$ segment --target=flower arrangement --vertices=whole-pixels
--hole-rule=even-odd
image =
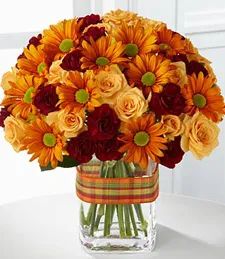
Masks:
[[[40,34],[31,38],[11,71],[4,74],[1,85],[4,91],[4,98],[1,103],[0,124],[5,129],[5,138],[16,151],[26,150],[31,156],[31,161],[37,159],[42,169],[53,169],[59,166],[68,167],[88,163],[95,155],[99,161],[124,161],[124,163],[138,165],[143,171],[147,168],[149,159],[172,169],[182,160],[184,153],[189,151],[198,159],[208,156],[218,144],[219,129],[217,125],[222,119],[225,111],[224,100],[209,61],[200,55],[189,39],[167,28],[166,24],[140,17],[134,13],[118,10],[108,13],[102,17],[93,14],[78,18],[61,21],[45,30]],[[107,172],[102,174],[107,178]],[[92,214],[97,210],[92,208]]]

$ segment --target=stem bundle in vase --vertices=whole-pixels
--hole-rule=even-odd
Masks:
[[[148,224],[143,215],[142,206],[141,204],[121,204],[90,204],[88,210],[87,215],[84,215],[83,206],[81,204],[81,221],[83,228],[87,227],[90,236],[94,236],[96,231],[98,233],[100,226],[100,222],[104,225],[103,234],[105,237],[111,235],[111,229],[113,226],[113,222],[117,222],[119,227],[119,235],[121,238],[138,237],[138,231],[144,232],[143,233],[146,237],[147,235]],[[121,160],[117,161],[101,162],[100,171],[100,178],[121,178],[134,177],[134,173],[136,169],[133,163],[127,163]]]

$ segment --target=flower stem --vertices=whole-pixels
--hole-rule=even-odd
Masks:
[[[85,216],[84,211],[83,204],[81,204],[80,209],[80,220],[82,227],[86,225],[87,225],[86,217]]]
[[[91,219],[91,225],[90,232],[90,236],[94,236],[95,224],[95,220],[97,208],[97,204],[91,204],[93,205],[93,209]]]
[[[144,218],[142,209],[141,204],[135,204],[134,206],[139,220],[141,224],[141,227],[146,237],[148,235],[147,231],[148,223]]]
[[[100,204],[98,208],[97,215],[95,222],[95,231],[99,229],[98,228],[100,223],[100,221],[105,212],[105,205],[104,204]]]
[[[129,210],[131,221],[132,224],[135,237],[138,236],[138,232],[136,223],[135,219],[132,205],[129,205]]]
[[[118,221],[120,232],[120,236],[121,238],[125,238],[126,236],[124,225],[123,209],[123,205],[119,205],[121,204],[117,205],[116,204],[117,211]]]
[[[124,205],[124,211],[125,219],[125,223],[126,235],[129,237],[133,236],[132,235],[130,221],[129,209],[129,205]]]

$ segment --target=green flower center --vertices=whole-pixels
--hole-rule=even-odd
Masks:
[[[148,133],[144,131],[140,131],[136,133],[134,137],[134,143],[138,146],[139,146],[143,147],[147,145],[150,139],[150,137]]]
[[[165,43],[160,43],[162,44],[159,44],[160,51],[166,51],[170,49],[170,46],[169,45]]]
[[[104,66],[108,64],[109,64],[109,59],[105,57],[98,57],[96,60],[96,65],[100,66]]]
[[[206,101],[207,102],[205,97],[203,95],[199,94],[195,94],[193,97],[193,99],[194,105],[198,107],[198,108],[202,108],[206,105]]]
[[[126,45],[125,50],[125,54],[130,57],[133,57],[137,55],[139,51],[138,46],[135,44],[130,43]]]
[[[154,74],[155,73],[149,72],[147,72],[142,76],[141,81],[143,84],[143,85],[148,86],[152,86],[155,82],[156,78]]]
[[[59,49],[63,52],[69,52],[73,46],[73,40],[71,39],[66,39],[62,40],[62,41],[59,46]]]
[[[82,89],[81,89],[77,91],[76,90],[75,97],[76,101],[79,103],[83,104],[88,102],[89,98],[89,94],[86,90]]]
[[[45,70],[47,66],[45,66],[47,65],[43,62],[39,64],[37,68],[37,72],[40,74]]]
[[[56,144],[56,138],[54,134],[50,133],[45,133],[43,137],[43,142],[45,146],[50,147],[54,147]]]
[[[35,88],[34,87],[30,87],[30,89],[29,87],[24,95],[23,100],[24,102],[29,104],[32,103],[32,93],[34,92]]]

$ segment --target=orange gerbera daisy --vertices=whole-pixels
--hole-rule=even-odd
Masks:
[[[129,63],[129,68],[126,72],[127,77],[131,85],[133,84],[141,89],[144,93],[147,98],[152,89],[154,92],[161,92],[163,85],[167,84],[167,83],[176,81],[176,72],[175,67],[171,65],[171,61],[162,57],[163,56],[152,54],[145,55],[138,55],[134,58],[133,62]]]
[[[40,85],[44,83],[44,79],[42,78],[35,77],[31,75],[27,75],[23,76],[19,76],[17,77],[15,82],[10,82],[11,88],[7,90],[5,90],[5,97],[3,100],[2,105],[8,108],[6,109],[11,112],[14,116],[19,116],[23,118],[23,119],[27,119],[30,113],[35,114],[36,112],[36,108],[33,104],[33,97],[35,93],[35,92]]]
[[[22,146],[23,144],[22,150],[28,149],[28,154],[33,154],[30,160],[31,161],[37,158],[40,166],[46,166],[50,163],[53,168],[57,167],[58,161],[63,161],[63,149],[67,140],[57,131],[55,127],[52,127],[42,120],[38,118],[31,124],[27,127],[25,133],[25,137],[22,141]]]
[[[156,123],[155,117],[153,113],[151,113],[138,118],[137,120],[128,122],[123,125],[121,131],[123,136],[119,138],[124,144],[120,147],[119,151],[125,154],[124,160],[128,162],[133,162],[138,164],[144,169],[146,169],[148,165],[148,157],[149,157],[156,162],[159,162],[159,157],[163,157],[164,153],[161,151],[167,149],[167,146],[164,144],[168,141],[162,135],[167,132],[165,128],[164,128],[162,123]]]
[[[169,29],[168,30],[166,26],[162,26],[164,27],[160,27],[159,31],[157,32],[158,38],[157,44],[159,44],[159,51],[166,54],[166,56],[170,56],[175,55],[179,53],[186,53],[185,49],[186,47],[186,43],[184,38],[179,34]]]
[[[43,50],[44,45],[40,45],[36,47],[33,45],[31,45],[27,48],[25,48],[23,53],[24,55],[20,58],[18,60],[17,66],[20,70],[23,73],[28,74],[32,74],[38,76],[44,76],[47,74],[48,70],[48,65],[46,59],[46,55]]]
[[[62,55],[68,52],[72,49],[77,46],[78,42],[79,34],[80,23],[75,19],[71,19],[69,20],[64,20],[60,22],[55,25],[50,25],[50,29],[44,30],[43,35],[43,36],[40,42],[44,44],[44,52],[52,59],[54,59],[57,54]]]
[[[114,41],[116,40],[109,36],[103,37],[105,36],[101,37],[95,41],[91,38],[90,39],[90,44],[86,41],[82,41],[83,52],[82,50],[83,56],[81,59],[82,64],[81,67],[83,69],[96,69],[103,66],[113,64],[119,64],[123,62],[126,62],[127,60],[126,58],[122,57],[125,47],[123,46],[122,42],[116,42]]]
[[[146,54],[152,51],[157,49],[156,40],[157,42],[157,37],[155,33],[150,29],[152,28],[148,28],[148,30],[145,30],[143,26],[141,26],[141,22],[139,22],[132,26],[130,26],[126,23],[123,22],[121,26],[117,27],[118,28],[113,31],[113,34],[114,38],[118,41],[122,41],[125,46],[125,54],[129,57],[133,57],[137,55],[138,54]]]
[[[215,78],[210,76],[203,77],[205,76],[201,71],[196,77],[195,73],[188,77],[188,82],[182,89],[182,94],[186,100],[186,106],[184,111],[189,115],[193,115],[196,111],[200,111],[202,113],[207,117],[215,122],[217,122],[221,119],[221,115],[224,114],[224,100],[219,87],[215,86]]]
[[[59,101],[57,105],[61,106],[60,107],[60,108],[64,108],[68,106],[72,109],[75,108],[82,108],[86,107],[89,111],[91,111],[96,107],[101,105],[100,100],[99,92],[97,88],[93,83],[92,85],[91,77],[91,73],[87,72],[83,74],[77,71],[73,71],[75,72],[69,72],[68,80],[67,81],[67,85],[62,85],[57,87],[57,93],[59,97]]]

